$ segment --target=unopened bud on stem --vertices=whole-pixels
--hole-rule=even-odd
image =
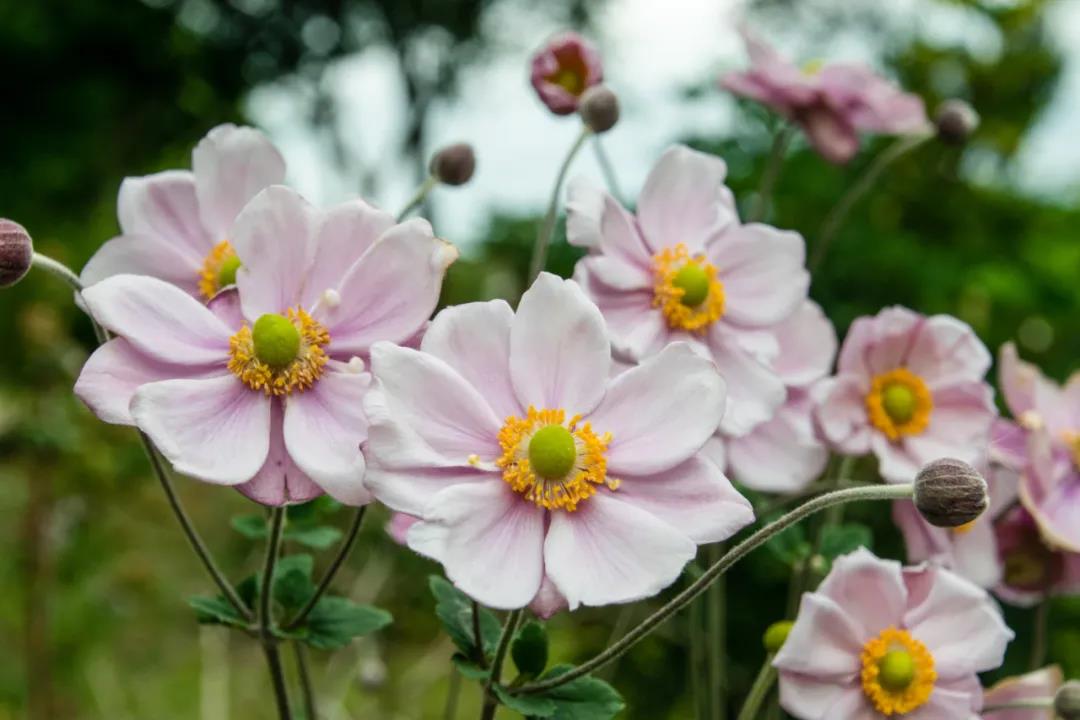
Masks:
[[[597,134],[603,133],[611,129],[617,122],[619,118],[619,103],[616,94],[609,88],[603,85],[597,85],[587,89],[583,94],[580,101],[579,112],[584,123],[591,131]]]
[[[471,145],[464,143],[458,143],[442,148],[433,156],[430,165],[430,173],[443,184],[453,186],[459,186],[468,182],[474,174],[476,163],[474,151]]]
[[[956,145],[963,145],[979,127],[980,117],[971,105],[960,99],[951,99],[943,102],[939,105],[935,117],[935,123],[939,138],[944,142]]]
[[[1080,681],[1074,680],[1069,680],[1060,687],[1055,695],[1053,705],[1055,714],[1063,720],[1080,720]]]
[[[33,246],[31,237],[21,225],[13,221],[0,218],[0,286],[5,288],[13,285],[25,276],[33,263]]]
[[[917,475],[914,488],[914,504],[925,520],[934,526],[949,528],[961,526],[974,521],[985,511],[989,503],[986,482],[976,470],[965,462],[951,458],[942,458],[925,465]]]

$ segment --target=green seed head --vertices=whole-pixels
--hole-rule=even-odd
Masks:
[[[226,287],[235,284],[237,271],[241,265],[239,258],[235,254],[230,254],[224,259],[218,269],[217,274],[217,283],[219,288]]]
[[[686,306],[693,307],[700,305],[707,299],[709,292],[709,278],[705,270],[698,263],[689,262],[678,271],[672,281],[673,285],[685,291],[680,301]]]
[[[879,678],[880,683],[885,689],[893,691],[901,691],[909,687],[915,678],[915,663],[909,652],[905,650],[890,650],[879,662],[880,673]]]
[[[904,384],[895,383],[885,387],[882,397],[882,403],[885,411],[892,421],[898,423],[905,423],[911,420],[914,415],[916,407],[916,397],[911,388]]]
[[[792,621],[779,621],[769,626],[763,637],[763,643],[766,650],[771,653],[778,652],[781,648],[786,640],[794,624]]]
[[[534,472],[544,478],[551,479],[565,477],[574,466],[577,458],[577,452],[573,435],[562,425],[548,425],[538,430],[529,441],[528,454],[530,465]]]
[[[265,314],[256,321],[252,330],[252,337],[256,357],[271,367],[277,369],[285,367],[295,359],[299,353],[301,340],[300,332],[288,318],[277,314]]]

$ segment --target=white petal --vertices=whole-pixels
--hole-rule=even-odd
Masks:
[[[148,176],[126,178],[121,185],[117,206],[119,223],[124,234],[151,237],[174,246],[177,251],[193,257],[204,257],[217,241],[208,234],[200,219],[193,174],[183,171],[166,171]]]

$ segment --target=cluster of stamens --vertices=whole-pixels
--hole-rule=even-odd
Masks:
[[[904,630],[890,627],[864,644],[861,656],[861,682],[864,693],[879,713],[888,717],[909,713],[925,704],[931,695],[937,678],[933,656],[923,643]]]
[[[212,298],[223,288],[235,283],[236,273],[241,263],[235,251],[228,240],[221,240],[210,252],[205,258],[200,272],[199,287],[200,292],[208,299]]]
[[[725,295],[723,286],[718,277],[717,268],[700,256],[691,257],[685,244],[679,243],[653,255],[654,287],[653,306],[660,308],[670,328],[704,333],[707,327],[722,317],[725,309]]]
[[[865,399],[869,421],[893,442],[904,436],[916,435],[924,431],[929,424],[934,404],[932,394],[924,381],[906,368],[899,368],[874,376],[871,388]]]
[[[311,387],[321,375],[328,358],[324,348],[331,340],[327,330],[301,308],[290,308],[285,315],[264,315],[251,327],[245,324],[230,340],[228,369],[252,389],[276,396],[305,391]]]

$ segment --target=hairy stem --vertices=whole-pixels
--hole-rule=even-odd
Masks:
[[[438,179],[433,175],[428,175],[404,207],[399,212],[396,217],[397,222],[403,221],[409,214],[423,203],[428,195],[439,183]]]
[[[566,175],[573,160],[591,133],[587,127],[583,127],[581,132],[570,149],[559,169],[546,213],[539,231],[530,261],[528,283],[531,284],[543,269],[545,265],[547,253],[555,227],[561,190]]]
[[[768,653],[758,674],[748,694],[737,720],[757,720],[761,707],[771,690],[778,673],[772,665],[774,653]]]
[[[704,599],[706,611],[709,703],[711,707],[710,716],[712,720],[725,720],[727,714],[726,699],[726,595],[725,577],[721,576],[709,586]],[[706,556],[711,564],[723,558],[724,548],[720,543],[706,547]]]
[[[493,693],[494,686],[500,682],[502,665],[519,621],[524,611],[519,609],[511,611],[508,615],[496,649],[488,679],[484,686],[484,700],[480,720],[493,720],[498,706],[498,700]]]
[[[1049,709],[1053,708],[1054,698],[1050,697],[1045,698],[1029,699],[1019,700],[1003,703],[984,706],[981,712],[984,715],[991,713],[1012,710],[1035,709]]]
[[[271,614],[274,571],[279,553],[285,514],[285,507],[274,507],[271,513],[270,532],[267,544],[266,554],[261,582],[257,616],[259,636],[265,653],[274,691],[278,713],[280,720],[291,720],[291,714],[286,683],[276,639],[273,632],[273,619]]]
[[[366,510],[366,506],[360,506],[356,511],[349,529],[337,554],[326,571],[312,595],[292,619],[285,626],[286,630],[292,629],[302,624],[328,588],[339,570],[349,555],[356,541]]]

